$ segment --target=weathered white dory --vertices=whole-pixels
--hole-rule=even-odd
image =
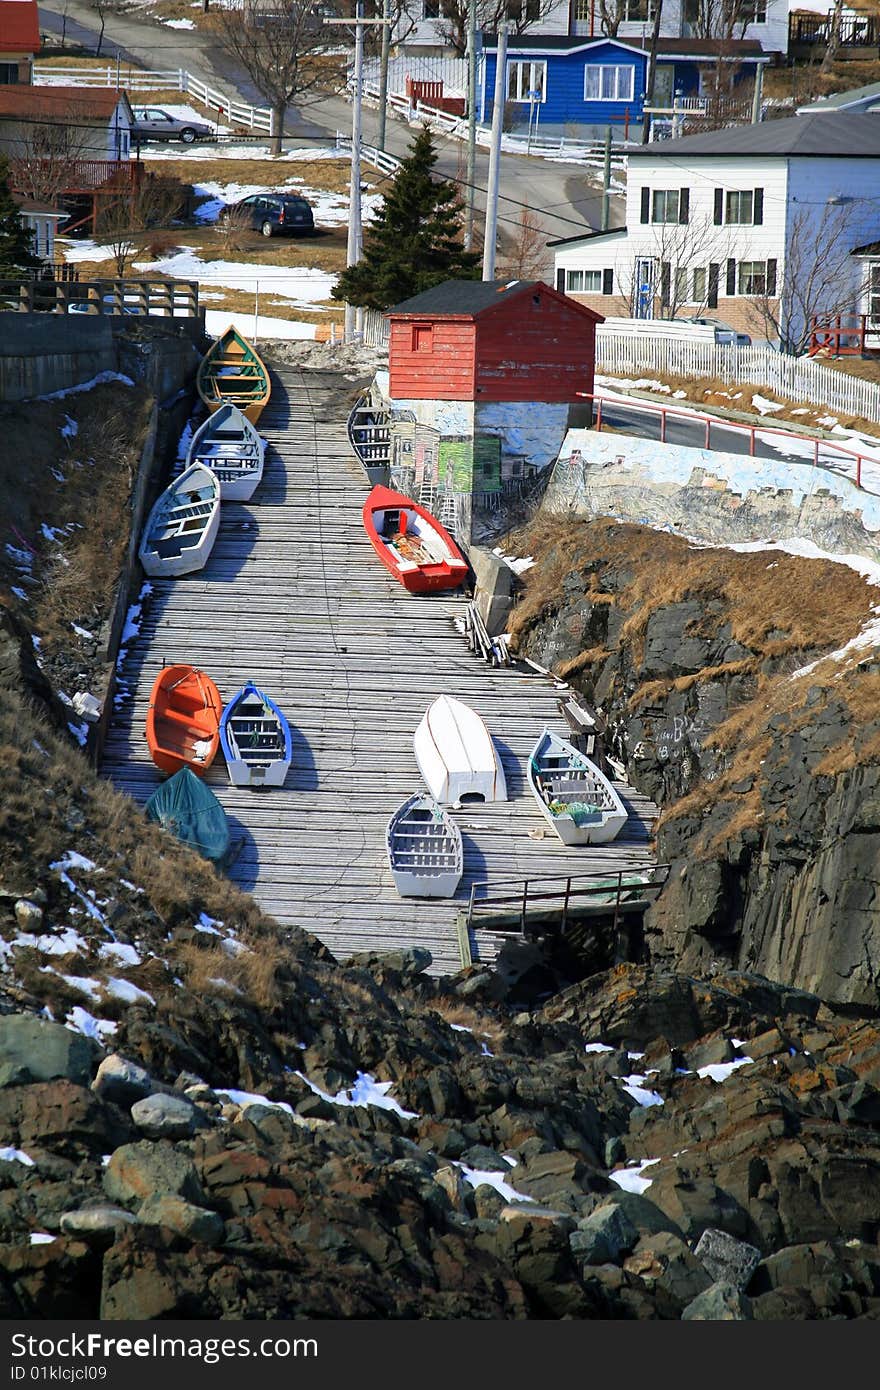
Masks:
[[[248,682],[233,698],[225,708],[220,724],[220,740],[231,783],[238,786],[283,786],[292,758],[292,737],[289,723],[274,700],[252,682]]]
[[[503,801],[507,799],[506,781],[501,763],[486,725],[476,712],[455,698],[441,694],[428,708],[414,734],[414,749],[417,763],[431,795],[438,802],[449,804],[468,800]]]
[[[201,465],[194,465],[185,469],[157,499],[146,523],[139,549],[139,558],[146,573],[151,576],[176,576],[201,569],[206,563],[217,535],[220,517],[220,485],[214,473]]]
[[[247,501],[251,498],[262,477],[264,467],[265,443],[254,426],[237,406],[225,404],[209,415],[193,436],[187,456],[187,465],[199,464],[210,469],[219,479],[221,500]]]
[[[386,843],[389,862],[396,889],[401,896],[449,898],[454,895],[463,872],[463,849],[460,831],[452,819],[436,801],[422,793],[411,796],[394,814],[387,825]]]
[[[527,772],[528,782],[542,813],[565,845],[607,844],[618,835],[628,818],[626,809],[612,784],[588,758],[580,753],[568,742],[545,727],[530,757]]]

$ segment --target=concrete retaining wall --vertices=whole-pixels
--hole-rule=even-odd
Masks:
[[[720,544],[804,538],[830,554],[863,556],[880,564],[880,498],[857,488],[853,482],[826,468],[775,459],[763,459],[668,444],[626,436],[571,429],[567,435],[544,498],[544,509],[580,516],[610,516],[627,521],[664,527],[703,541]]]
[[[0,313],[0,402],[22,401],[83,384],[104,371],[119,371],[144,384],[160,402],[174,395],[191,381],[201,356],[201,328],[199,320],[133,320],[127,316],[32,314]]]

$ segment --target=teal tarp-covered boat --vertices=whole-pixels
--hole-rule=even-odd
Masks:
[[[146,804],[145,811],[148,819],[162,825],[181,841],[215,864],[222,867],[229,857],[230,835],[225,811],[209,787],[186,765],[156,789]]]

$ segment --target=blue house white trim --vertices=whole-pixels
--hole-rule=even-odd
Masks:
[[[543,43],[536,39],[510,41],[507,52],[505,89],[507,102],[522,107],[522,124],[529,123],[534,108],[540,108],[536,118],[542,128],[569,124],[607,126],[641,121],[648,58],[643,49],[614,40],[602,38],[586,41]],[[492,121],[498,46],[494,40],[485,44],[479,115],[481,122]]]

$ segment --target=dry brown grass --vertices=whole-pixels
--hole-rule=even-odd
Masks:
[[[488,1039],[492,1050],[501,1044],[503,1037],[503,1027],[493,1016],[483,1014],[460,1000],[441,997],[431,1001],[430,1011],[439,1014],[446,1024],[466,1028],[479,1042]]]
[[[594,665],[605,661],[611,653],[604,647],[595,647],[583,651],[573,658],[561,663],[558,668],[557,673],[561,678],[567,680]]]
[[[728,676],[748,673],[756,670],[758,662],[757,658],[724,663],[703,668],[699,671],[670,680],[655,680],[643,683],[630,697],[627,703],[627,707],[631,712],[643,704],[653,704],[665,698],[671,691],[684,692],[696,685]]]
[[[683,392],[688,402],[712,409],[731,410],[761,418],[764,428],[781,427],[787,423],[824,429],[819,421],[832,415],[843,426],[871,434],[880,434],[879,423],[860,416],[831,411],[827,405],[810,401],[786,399],[767,387],[743,384],[729,385],[718,379],[685,376],[653,371],[650,378],[670,387],[670,392]],[[872,380],[880,380],[880,366],[867,359],[824,359],[822,363]],[[764,415],[752,404],[755,395],[780,404],[781,410]],[[650,394],[674,410],[677,402],[664,392]]]

